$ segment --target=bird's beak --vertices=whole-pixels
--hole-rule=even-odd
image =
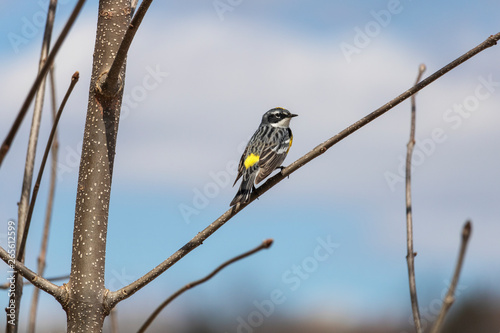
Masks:
[[[298,116],[297,114],[292,114],[291,113],[290,118]]]

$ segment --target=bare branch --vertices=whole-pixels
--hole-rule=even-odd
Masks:
[[[138,331],[138,333],[142,333],[146,331],[146,330],[162,310],[175,299],[179,296],[186,291],[203,283],[207,281],[217,274],[221,270],[231,264],[235,262],[243,259],[255,253],[264,249],[268,249],[272,245],[273,241],[272,239],[267,239],[262,242],[262,244],[252,250],[248,251],[225,262],[219,266],[207,276],[201,279],[189,283],[180,289],[168,298],[161,304],[157,308],[148,318]]]
[[[26,279],[32,284],[42,290],[55,297],[60,302],[67,297],[67,293],[63,287],[59,287],[48,280],[38,275],[26,267],[22,262],[18,261],[7,252],[4,248],[0,246],[0,257],[8,266],[9,264],[10,270],[6,272],[10,274],[13,278],[16,273],[18,273]]]
[[[32,186],[35,160],[44,100],[46,83],[45,76],[41,81],[36,92],[32,120],[30,130],[21,192],[21,196],[18,207],[18,228],[17,241],[22,240],[30,200],[31,186]],[[57,0],[51,0],[48,7],[47,15],[38,68],[40,72],[44,65],[49,52],[55,15]],[[23,281],[16,274],[16,284],[15,293],[11,293],[9,297],[9,304],[14,303],[16,312],[19,313],[23,288]],[[9,333],[14,333],[18,331],[18,326],[19,315],[12,321],[7,320],[7,326],[6,331]],[[21,256],[18,260],[22,261],[25,259]]]
[[[385,113],[434,81],[480,52],[494,45],[500,38],[500,33],[491,36],[482,43],[447,65],[416,85],[384,105],[345,129],[336,135],[319,145],[309,152],[269,179],[252,193],[251,197],[248,203],[233,206],[168,258],[152,270],[136,281],[121,289],[113,292],[108,292],[105,302],[107,308],[111,309],[119,302],[129,297],[153,280],[194,249],[203,243],[203,241],[209,237],[235,215],[256,199],[294,172],[317,157],[325,152],[335,144]]]
[[[42,238],[38,260],[37,275],[44,276],[50,226],[51,222],[57,175],[57,167],[58,145],[57,130],[55,131],[51,151],[51,164],[50,185],[46,209],[46,212]],[[31,303],[28,328],[28,333],[34,333],[36,320],[38,302],[40,291],[38,288],[34,288]],[[57,115],[57,103],[54,74],[54,67],[52,67],[49,74],[50,82],[51,102],[53,123],[55,123]],[[53,280],[49,279],[47,280],[51,281]]]
[[[413,151],[415,143],[416,113],[416,105],[415,101],[416,93],[411,98],[411,121],[410,138],[407,146],[406,169],[406,213],[407,235],[407,257],[406,255],[408,270],[409,282],[411,303],[413,316],[416,332],[421,333],[422,331],[416,287],[414,261],[415,254],[413,248],[413,233],[412,212],[411,189],[411,163]],[[423,63],[419,68],[419,72],[415,84],[416,86],[421,78],[426,68]]]
[[[136,33],[149,7],[153,0],[143,0],[140,5],[129,26],[125,34],[111,66],[107,74],[100,77],[99,81],[96,83],[96,87],[100,93],[108,96],[112,96],[122,89],[123,84],[120,83],[121,80],[120,75],[122,67],[126,60],[129,48]],[[131,14],[135,9],[136,4],[137,6],[137,1],[133,1],[131,9]]]
[[[78,81],[79,77],[79,73],[75,72],[72,76],[71,82],[61,104],[56,117],[48,140],[35,185],[33,191],[32,197],[30,203],[29,209],[21,243],[18,248],[17,259],[18,260],[23,257],[28,233],[31,221],[31,219],[39,188],[44,169],[55,133],[60,117],[67,101],[74,87]]]
[[[47,280],[51,282],[62,281],[60,280],[65,280],[69,279],[69,275],[64,275],[62,276],[57,276],[48,278],[44,278]],[[10,288],[10,284],[11,283],[7,282],[0,285],[0,290],[6,290]],[[27,281],[23,281],[23,285],[31,285],[33,284]],[[35,288],[35,290],[40,290],[37,288]]]
[[[68,34],[83,6],[86,0],[78,0],[76,5],[61,33],[56,41],[43,66],[40,70],[15,120],[0,149],[0,167],[5,157],[9,150],[17,132],[25,116],[39,86],[52,65],[57,54],[60,48]]]
[[[462,230],[462,235],[460,248],[457,262],[452,280],[447,293],[444,300],[438,317],[431,330],[431,333],[436,333],[440,332],[445,317],[449,309],[453,304],[455,299],[454,297],[456,286],[457,286],[467,246],[471,233],[472,229],[472,225],[470,221],[467,221],[464,226]]]

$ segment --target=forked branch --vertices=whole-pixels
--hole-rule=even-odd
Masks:
[[[135,35],[149,7],[153,0],[143,0],[132,20],[126,32],[107,75],[102,76],[103,81],[99,80],[96,84],[99,91],[105,95],[113,95],[119,91],[120,87],[120,75],[122,67],[127,57],[128,51]],[[135,6],[137,5],[137,1],[133,1],[131,4],[131,15],[135,10]]]
[[[25,266],[22,262],[18,261],[13,257],[4,249],[0,246],[0,258],[11,268],[6,272],[14,276],[17,272],[23,277],[29,281],[35,286],[53,296],[60,302],[66,295],[65,289],[54,284],[48,280],[38,275]]]

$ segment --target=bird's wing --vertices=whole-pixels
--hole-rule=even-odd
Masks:
[[[261,137],[266,134],[267,128],[260,126],[258,128],[250,139],[240,159],[238,167],[238,174],[235,181],[233,185],[234,186],[238,180],[242,177],[247,168],[252,166],[259,161],[259,157],[261,153],[262,148],[260,144],[254,144],[260,140],[257,139]],[[247,159],[251,156],[249,155],[253,155],[248,162]],[[247,163],[247,165],[244,164]]]
[[[245,169],[244,162],[247,154],[248,148],[248,144],[240,159],[239,165],[238,168],[238,174],[233,185],[233,187],[236,183],[241,177],[242,176]]]
[[[279,138],[275,141],[279,144],[274,144],[268,145],[264,147],[260,156],[259,163],[259,172],[256,177],[255,182],[257,184],[261,181],[267,177],[277,168],[281,165],[286,157],[290,144],[291,139],[287,140],[283,140],[282,133]]]

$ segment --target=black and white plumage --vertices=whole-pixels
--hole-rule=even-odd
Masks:
[[[233,186],[242,177],[242,182],[239,189],[229,206],[233,206],[239,203],[246,203],[249,199],[254,186],[259,183],[267,177],[277,168],[283,163],[292,144],[293,138],[292,132],[289,126],[291,118],[297,116],[282,108],[274,108],[265,113],[262,118],[261,124],[249,141],[240,160],[238,168],[238,174]]]

